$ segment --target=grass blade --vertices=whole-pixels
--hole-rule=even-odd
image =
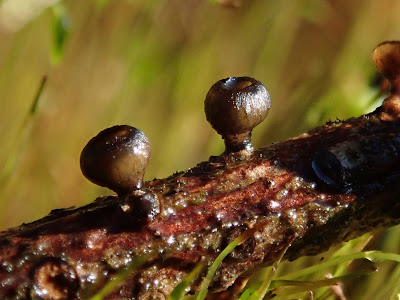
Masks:
[[[147,254],[136,257],[125,269],[124,269],[118,273],[116,277],[112,280],[107,283],[102,289],[89,299],[90,300],[101,300],[110,294],[114,291],[121,285],[124,283],[124,282],[132,272],[138,269],[144,264],[150,260],[151,258],[155,256],[155,254]]]
[[[333,286],[339,283],[356,278],[363,276],[367,276],[374,271],[369,271],[371,272],[366,272],[349,274],[332,278],[320,280],[306,281],[282,280],[277,280],[273,281],[271,285],[273,294],[278,298],[283,297],[285,300],[289,296],[304,292],[308,292],[319,288]]]
[[[235,247],[241,244],[249,238],[256,231],[264,225],[264,223],[260,224],[246,231],[235,239],[220,253],[211,266],[203,282],[202,286],[198,295],[197,300],[204,300],[207,294],[209,286],[216,271],[223,260]]]
[[[205,266],[205,264],[203,263],[199,263],[181,282],[177,285],[168,297],[167,300],[178,300],[182,298],[186,292],[186,288],[192,284],[194,280],[198,277],[203,270]]]
[[[25,139],[24,138],[26,132],[30,121],[37,111],[38,105],[40,100],[43,93],[44,88],[47,82],[47,76],[43,76],[41,82],[35,95],[29,110],[16,135],[13,147],[14,149],[7,158],[4,166],[0,172],[0,187],[12,171],[17,160],[20,151],[18,150],[23,143]]]
[[[43,76],[43,77],[40,84],[31,106],[29,113],[29,116],[33,116],[36,113],[38,105],[40,99],[47,81],[47,76]]]
[[[296,238],[292,236],[292,239],[288,245],[282,250],[278,259],[270,268],[265,279],[263,281],[260,287],[255,291],[253,295],[251,295],[249,299],[252,300],[259,300],[264,299],[264,298],[267,293],[269,289],[274,276],[275,276],[278,267],[283,257],[287,250],[291,245],[292,241]]]
[[[246,300],[250,299],[250,298],[255,292],[255,291],[259,289],[262,283],[260,282],[256,282],[258,283],[253,284],[242,293],[239,299],[240,300]]]
[[[364,252],[360,252],[342,256],[331,259],[324,262],[320,264],[312,266],[290,274],[278,278],[279,280],[286,279],[292,279],[301,277],[309,275],[313,273],[316,273],[320,271],[325,270],[330,267],[335,266],[348,261],[358,259],[367,259],[371,261],[381,261],[388,260],[395,261],[400,263],[400,255],[392,253],[385,253],[378,251],[368,251]]]

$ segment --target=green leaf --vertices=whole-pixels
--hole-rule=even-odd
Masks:
[[[260,282],[256,282],[258,283],[253,284],[242,293],[239,299],[240,300],[245,300],[250,299],[251,295],[254,294],[255,291],[259,289],[262,283]]]
[[[69,18],[67,13],[61,1],[58,5],[53,6],[53,11],[52,34],[53,40],[51,56],[51,61],[54,65],[58,65],[61,61],[63,57],[66,43],[69,33]]]

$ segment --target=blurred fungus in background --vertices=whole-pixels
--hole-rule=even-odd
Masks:
[[[89,0],[85,1],[3,0],[0,4],[0,129],[2,140],[0,154],[0,228],[4,229],[43,217],[52,209],[87,204],[100,195],[113,193],[86,181],[79,169],[79,155],[86,142],[102,129],[119,124],[126,124],[140,128],[150,139],[152,155],[144,180],[163,177],[192,166],[224,151],[224,143],[207,122],[204,114],[203,101],[208,90],[215,81],[232,76],[251,76],[265,84],[271,96],[272,106],[268,118],[253,131],[253,146],[260,147],[297,135],[329,120],[344,119],[371,111],[380,103],[377,88],[369,85],[376,73],[370,53],[379,42],[400,38],[400,1],[392,0],[349,1],[309,0],[298,1],[232,0],[207,1],[203,0]],[[43,76],[47,76],[42,92],[38,93]],[[397,237],[397,248],[389,251],[400,251]]]

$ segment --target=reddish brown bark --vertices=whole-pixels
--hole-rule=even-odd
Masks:
[[[313,255],[328,249],[331,245],[350,239],[377,228],[400,223],[400,136],[398,119],[388,122],[380,121],[380,108],[375,113],[341,122],[331,122],[306,134],[265,148],[255,150],[250,154],[231,154],[213,157],[191,169],[166,178],[145,183],[148,195],[121,199],[115,196],[101,197],[85,207],[55,210],[43,219],[0,233],[0,298],[24,299],[32,295],[46,299],[85,298],[91,295],[137,256],[148,253],[154,254],[141,269],[132,273],[122,287],[107,299],[116,299],[127,297],[166,296],[200,260],[209,267],[221,250],[235,238],[250,228],[257,227],[254,234],[232,252],[223,262],[213,279],[210,291],[221,291],[232,285],[236,278],[263,266],[270,265],[278,258],[282,250],[289,246],[284,258],[292,260],[305,255]],[[161,212],[152,220],[144,216],[143,212],[155,198],[159,204]],[[199,286],[201,277],[192,289]]]

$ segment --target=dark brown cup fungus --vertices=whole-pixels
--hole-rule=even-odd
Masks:
[[[262,83],[250,77],[231,77],[216,82],[210,89],[205,100],[205,111],[207,120],[212,126],[224,139],[226,148],[225,153],[236,152],[243,150],[252,150],[251,137],[252,129],[264,120],[268,114],[271,104],[271,100],[268,91]]]
[[[379,72],[386,78],[387,78],[390,84],[390,94],[384,101],[382,105],[382,111],[380,114],[380,119],[384,121],[395,121],[400,119],[400,41],[387,41],[380,44],[373,50],[372,57]]]
[[[96,136],[90,140],[81,153],[80,162],[81,170],[85,177],[94,183],[109,188],[114,191],[120,196],[129,194],[143,186],[143,179],[146,167],[150,157],[150,147],[148,139],[141,130],[127,125],[119,125],[103,130]]]

